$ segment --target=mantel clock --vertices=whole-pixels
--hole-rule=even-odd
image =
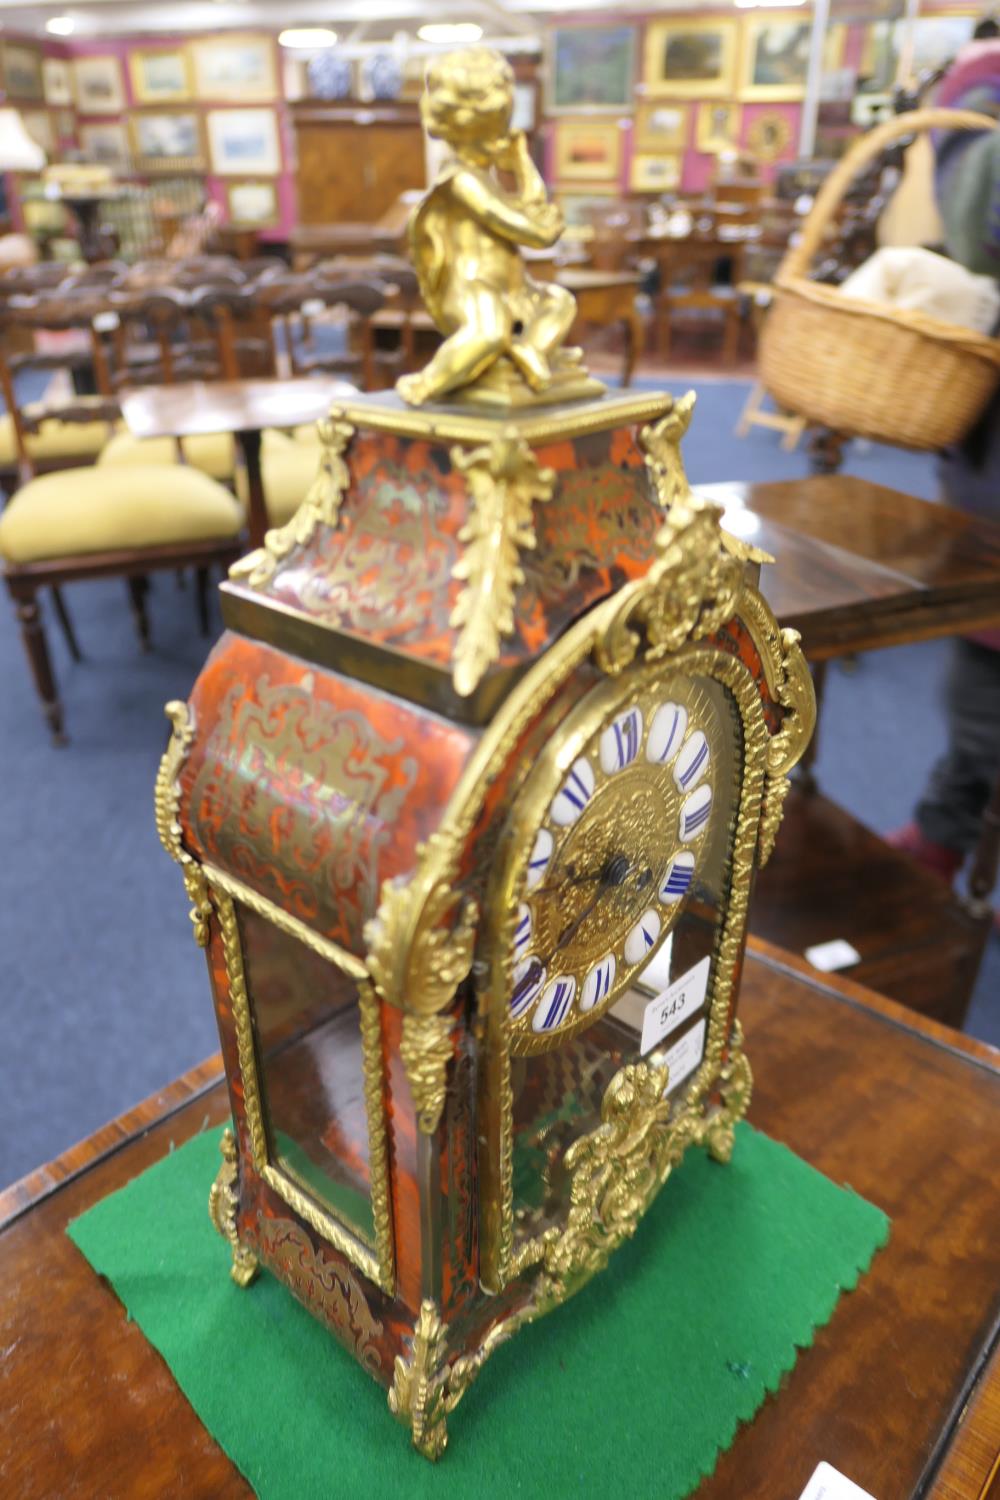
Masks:
[[[433,64],[422,109],[453,154],[416,214],[411,237],[420,280],[444,340],[429,367],[390,392],[344,400],[322,425],[323,467],[293,520],[237,565],[221,593],[226,628],[186,702],[168,705],[173,731],[157,782],[158,831],[184,873],[196,938],[208,957],[233,1113],[209,1207],[242,1286],[263,1266],[282,1280],[388,1390],[389,1406],[429,1458],[444,1450],[447,1417],[492,1351],[522,1325],[557,1306],[608,1262],[691,1144],[725,1162],[752,1086],[735,1011],[753,872],[771,852],[791,768],[808,742],[816,709],[795,633],[780,630],[756,588],[761,557],[720,529],[720,513],[689,490],[678,451],[694,398],[603,391],[562,343],[574,313],[562,290],[530,282],[517,246],[552,242],[561,227],[521,141],[509,133],[512,75],[497,54],[475,50]]]

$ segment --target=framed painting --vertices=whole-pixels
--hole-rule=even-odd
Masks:
[[[211,110],[207,114],[207,122],[211,170],[219,176],[273,176],[281,171],[281,156],[276,114],[270,109],[250,109]]]
[[[192,46],[196,95],[201,100],[243,104],[270,101],[278,97],[278,88],[274,39],[267,35],[228,35],[196,42]]]
[[[809,61],[812,25],[795,13],[795,19],[787,19],[788,13],[777,12],[755,15],[747,19],[744,30],[742,72],[740,93],[741,99],[756,101],[797,101],[804,97]]]
[[[630,188],[633,192],[657,194],[676,191],[680,184],[681,176],[681,158],[679,154],[671,155],[657,155],[638,154],[632,157],[630,173]]]
[[[200,116],[195,110],[161,110],[133,114],[130,119],[134,155],[142,169],[151,171],[184,169],[199,171],[205,168],[205,155]]]
[[[46,104],[53,106],[71,106],[73,102],[72,72],[68,61],[60,58],[44,58],[42,64],[43,93]]]
[[[752,155],[759,160],[769,162],[774,161],[788,150],[792,143],[792,128],[787,116],[776,111],[763,111],[753,119],[747,132],[746,145]]]
[[[7,42],[3,46],[4,76],[5,93],[12,99],[36,101],[41,102],[44,98],[42,59],[41,50],[31,46]]]
[[[643,80],[645,93],[651,96],[669,96],[694,99],[731,96],[734,91],[738,31],[736,22],[729,19],[697,20],[657,20],[646,27]]]
[[[133,95],[137,103],[145,105],[180,103],[188,101],[192,96],[189,55],[184,47],[138,48],[130,52],[129,65]]]
[[[706,101],[699,104],[696,131],[696,146],[700,152],[715,154],[738,146],[741,120],[741,108],[739,104],[727,101]]]
[[[272,180],[229,182],[225,187],[228,218],[234,226],[246,228],[274,227],[279,222],[279,208],[276,183]]]
[[[620,176],[622,157],[622,133],[616,121],[560,119],[557,123],[555,138],[555,178],[560,181],[614,181]]]
[[[633,95],[635,27],[631,25],[580,25],[568,27],[552,27],[548,37],[547,104],[549,113],[601,112],[618,113],[631,107]]]
[[[22,119],[27,132],[49,157],[56,152],[58,143],[51,114],[45,109],[26,110],[22,110]]]
[[[80,148],[88,160],[121,171],[128,169],[130,158],[129,138],[124,123],[116,122],[81,123],[78,132]]]
[[[538,111],[538,83],[533,81],[516,81],[514,85],[514,102],[511,120],[511,129],[522,131],[529,135],[536,128]]]
[[[55,122],[58,140],[68,142],[75,141],[77,134],[77,128],[75,112],[72,108],[62,108],[55,111]]]
[[[687,104],[662,101],[641,103],[636,110],[633,135],[634,150],[639,153],[682,151],[688,143],[688,127],[690,108]]]
[[[77,109],[82,114],[119,114],[125,107],[124,82],[119,58],[114,55],[98,55],[74,58],[72,63]]]

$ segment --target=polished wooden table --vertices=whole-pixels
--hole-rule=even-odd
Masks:
[[[830,1321],[697,1492],[703,1500],[796,1500],[819,1461],[827,1460],[880,1500],[984,1500],[999,1426],[998,1321],[1000,1310],[1000,1053],[948,1031],[844,981],[823,980],[777,951],[754,943],[746,965],[741,1005],[757,1085],[749,1119],[839,1182],[846,1182],[892,1217],[892,1236],[854,1292],[842,1297]],[[63,1233],[67,1222],[197,1132],[224,1119],[228,1107],[215,1058],[0,1196],[0,1468],[3,1493],[25,1500],[55,1496],[248,1496],[250,1489],[194,1415],[159,1356]],[[386,1442],[406,1444],[386,1413]],[[220,1244],[219,1276],[227,1275],[227,1258]],[[452,1440],[462,1442],[460,1413]]]
[[[341,379],[318,376],[290,378],[252,378],[213,382],[187,382],[125,390],[120,397],[123,418],[131,433],[138,438],[169,437],[178,439],[216,433],[233,433],[239,443],[246,467],[248,490],[248,530],[252,547],[261,546],[268,524],[260,455],[263,429],[301,426],[325,417],[337,396],[357,394],[355,387]]]
[[[631,271],[607,271],[568,267],[556,267],[550,278],[573,293],[577,301],[577,325],[610,326],[617,322],[623,326],[624,344],[622,386],[630,386],[636,363],[643,352],[644,326],[636,306],[636,294],[642,282],[642,275]]]
[[[730,527],[774,556],[775,564],[762,570],[762,589],[782,624],[799,629],[807,657],[814,663],[861,651],[963,633],[1000,625],[1000,525],[847,475],[828,475],[790,481],[750,484],[732,483],[698,486],[698,493],[715,500],[726,508]]]
[[[1000,626],[1000,525],[857,479],[838,474],[780,483],[711,485],[698,490],[726,507],[728,526],[772,554],[776,563],[762,570],[762,589],[781,623],[799,629],[821,701],[827,661],[852,653]],[[808,777],[792,790],[775,853],[758,881],[752,916],[753,931],[795,952],[838,938],[848,939],[861,956],[850,972],[860,981],[955,1026],[962,1024],[991,925],[990,909],[973,910],[939,878],[894,849],[810,785]],[[984,843],[981,864],[988,886],[994,857]]]

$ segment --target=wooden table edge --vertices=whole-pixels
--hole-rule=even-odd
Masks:
[[[74,1179],[125,1147],[134,1139],[177,1112],[222,1082],[224,1077],[221,1054],[217,1052],[50,1161],[33,1170],[0,1192],[0,1234],[24,1214]]]

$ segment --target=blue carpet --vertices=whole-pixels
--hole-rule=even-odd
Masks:
[[[192,594],[162,576],[155,580],[150,600],[154,650],[145,658],[137,651],[123,583],[80,584],[65,591],[86,658],[75,666],[55,629],[49,633],[72,741],[68,750],[53,750],[43,727],[11,613],[0,621],[0,666],[4,711],[0,751],[0,825],[5,853],[0,890],[0,935],[5,963],[0,1012],[7,1042],[0,1052],[0,1187],[45,1161],[203,1058],[218,1045],[203,958],[193,943],[180,874],[159,848],[153,824],[152,791],[156,767],[166,739],[165,700],[186,695],[209,645],[197,632]],[[948,645],[937,643],[864,656],[851,676],[838,667],[831,671],[818,770],[824,789],[881,832],[905,819],[944,737],[939,694]],[[757,429],[744,441],[732,436],[746,383],[702,381],[697,414],[685,446],[692,481],[799,477],[807,471],[804,453],[783,454],[776,435]],[[930,498],[934,487],[931,461],[873,447],[849,453],[848,470]],[[1000,944],[994,939],[969,1021],[972,1032],[1000,1044]]]

